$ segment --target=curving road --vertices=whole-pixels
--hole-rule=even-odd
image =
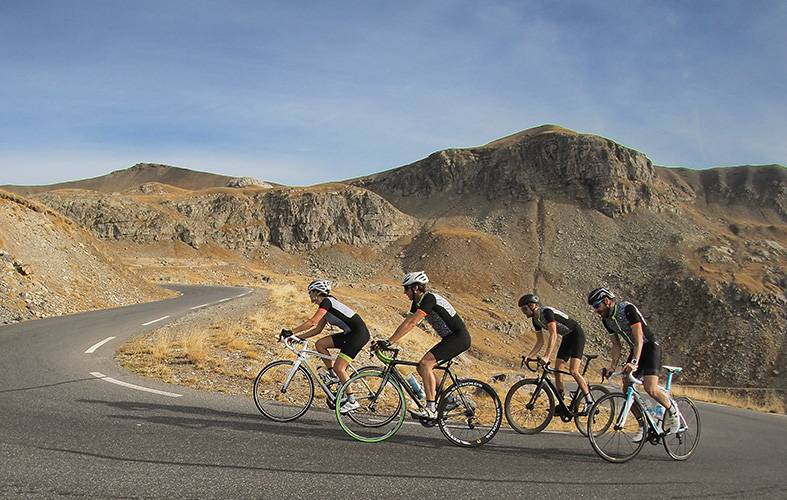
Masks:
[[[336,497],[513,497],[562,494],[594,498],[653,497],[732,498],[750,497],[787,498],[787,418],[710,405],[700,405],[703,428],[702,443],[694,456],[685,463],[672,462],[661,447],[646,446],[640,456],[625,465],[603,463],[581,436],[551,433],[528,437],[502,431],[489,445],[477,450],[460,449],[447,442],[437,430],[408,424],[389,442],[373,445],[357,444],[344,435],[328,412],[312,410],[294,424],[276,424],[261,417],[249,398],[202,393],[133,375],[115,364],[112,354],[124,339],[164,324],[204,304],[212,305],[248,292],[242,288],[180,287],[181,297],[159,302],[0,327],[0,497],[94,496],[99,497],[302,497],[309,495]]]

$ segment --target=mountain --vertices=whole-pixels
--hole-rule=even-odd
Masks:
[[[101,245],[88,233],[72,222],[42,205],[4,191],[0,191],[0,291],[4,297],[0,304],[0,324],[30,319],[126,305],[171,296],[170,292],[155,287],[129,271],[124,266],[101,249]]]
[[[222,255],[231,261],[283,269],[283,275],[318,275],[351,282],[376,296],[394,288],[403,270],[426,269],[436,287],[458,305],[474,336],[474,355],[504,365],[517,357],[516,349],[498,339],[513,335],[520,350],[532,344],[531,330],[516,307],[516,297],[527,291],[537,291],[545,301],[578,319],[588,334],[588,350],[608,353],[610,341],[585,302],[587,291],[603,284],[640,306],[662,343],[666,362],[685,366],[684,382],[785,387],[785,332],[787,328],[787,169],[780,165],[719,168],[700,171],[656,166],[643,153],[601,137],[546,124],[480,146],[440,151],[409,165],[354,179],[310,188],[228,189],[198,183],[194,190],[183,179],[193,176],[188,171],[143,189],[130,188],[133,183],[113,183],[112,193],[61,189],[37,193],[34,199],[65,215],[126,254],[145,244],[145,252],[172,251],[166,242],[188,248],[191,255]]]
[[[129,168],[115,171],[109,174],[93,178],[50,185],[38,186],[1,186],[5,190],[15,192],[24,196],[55,190],[70,189],[88,190],[106,193],[119,192],[138,189],[151,183],[165,185],[187,190],[196,190],[225,187],[244,187],[258,184],[264,187],[271,187],[266,183],[262,183],[249,178],[237,178],[192,170],[160,164],[140,163]]]

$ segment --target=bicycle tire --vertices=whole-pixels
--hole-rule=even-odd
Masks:
[[[663,444],[667,453],[675,460],[682,461],[688,459],[694,452],[699,442],[701,432],[700,417],[696,406],[691,399],[682,396],[674,398],[674,403],[678,405],[678,409],[680,416],[680,427],[677,433],[667,435],[663,437]]]
[[[314,398],[314,382],[310,374],[303,366],[299,366],[292,378],[286,391],[282,391],[282,386],[289,371],[294,363],[289,360],[278,360],[270,363],[261,369],[253,383],[253,397],[256,407],[265,417],[278,422],[289,422],[299,418],[309,410]]]
[[[574,423],[579,432],[586,438],[588,434],[588,422],[587,415],[581,415],[577,414],[580,406],[584,403],[583,396],[579,395],[576,400],[575,404],[573,405],[572,410],[575,414]],[[594,401],[598,401],[603,396],[610,393],[610,389],[603,385],[597,384],[590,384],[589,386],[590,393]],[[611,413],[607,419],[607,427],[612,424],[612,416]],[[606,428],[602,428],[600,432],[605,432]]]
[[[470,379],[463,379],[462,381],[452,385],[442,392],[437,406],[437,423],[442,433],[449,441],[458,446],[472,448],[480,446],[490,441],[500,429],[502,422],[502,405],[498,395],[490,385],[478,380]]]
[[[531,435],[539,433],[548,426],[555,413],[555,397],[547,384],[543,383],[539,389],[538,385],[539,379],[523,379],[514,384],[509,390],[506,396],[504,407],[506,419],[511,427],[518,433]],[[535,400],[531,403],[532,395],[536,393]]]
[[[357,424],[366,427],[381,427],[388,424],[391,420],[397,416],[397,412],[392,412],[389,419],[382,419],[378,421],[370,422],[372,421],[367,421],[360,417],[356,418],[355,412],[348,412],[346,415]],[[355,374],[363,372],[372,371],[380,374],[381,376],[384,372],[384,370],[377,366],[368,365],[370,366],[364,366],[357,370]],[[361,387],[371,393],[372,389],[367,385],[360,383]]]
[[[619,392],[614,392],[601,397],[590,410],[588,417],[589,424],[588,429],[588,437],[595,452],[606,461],[613,463],[624,463],[635,457],[641,450],[647,440],[648,430],[644,416],[644,410],[638,402],[634,400],[626,418],[624,426],[618,426],[618,421],[626,405],[626,394]],[[596,412],[606,408],[614,408],[614,417],[612,425],[606,425],[603,418],[596,418]],[[639,429],[643,431],[642,437],[638,442],[632,441]],[[605,430],[601,433],[601,426],[606,426]]]
[[[405,397],[401,386],[391,377],[386,377],[383,371],[365,370],[356,374],[340,387],[337,393],[337,399],[341,401],[349,389],[353,394],[360,407],[343,415],[338,404],[335,409],[337,421],[344,432],[357,441],[368,443],[382,442],[396,434],[403,424],[405,417]],[[365,387],[372,388],[372,392],[368,394],[360,390]]]

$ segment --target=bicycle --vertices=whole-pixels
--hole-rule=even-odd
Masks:
[[[404,423],[407,405],[405,393],[417,408],[424,409],[426,404],[421,402],[410,385],[398,370],[397,366],[418,366],[417,362],[398,360],[400,349],[379,347],[371,351],[385,365],[381,368],[367,368],[353,376],[338,390],[337,398],[350,391],[361,407],[346,414],[335,411],[337,420],[342,429],[355,440],[367,443],[381,442],[394,436]],[[443,374],[437,388],[437,416],[435,420],[418,417],[419,422],[426,427],[438,426],[445,437],[453,444],[464,447],[478,447],[490,441],[500,428],[502,420],[502,407],[499,397],[491,386],[479,380],[458,378],[450,370],[453,360],[436,365],[435,370],[442,370]],[[447,379],[451,384],[444,389]]]
[[[328,407],[333,410],[335,406],[335,389],[339,384],[339,380],[327,382],[316,373],[308,362],[308,358],[334,359],[333,356],[324,355],[316,351],[307,349],[309,340],[302,340],[291,336],[284,339],[285,347],[296,355],[296,360],[277,360],[268,364],[260,370],[253,384],[253,399],[259,411],[269,419],[279,422],[288,422],[298,419],[308,411],[314,399],[315,389],[315,379],[325,395]],[[348,368],[353,375],[367,368],[357,370],[350,364]],[[301,344],[300,349],[296,348],[296,344]]]
[[[602,397],[590,411],[588,427],[588,432],[591,445],[598,455],[609,462],[622,463],[634,458],[642,449],[646,441],[654,445],[662,443],[669,456],[675,460],[687,460],[697,447],[701,433],[700,418],[696,407],[692,400],[683,396],[674,398],[670,396],[672,378],[681,372],[683,368],[664,365],[663,367],[668,373],[666,385],[662,388],[670,398],[671,403],[676,406],[679,418],[679,428],[674,432],[664,432],[659,421],[644,405],[636,386],[643,383],[628,373],[628,385],[625,392],[614,392]],[[593,418],[597,407],[612,408],[614,415],[614,424],[610,427],[596,431]],[[622,372],[614,372],[607,377],[622,376]]]
[[[544,430],[556,414],[563,422],[567,423],[573,420],[576,427],[583,436],[587,436],[587,420],[588,408],[580,409],[584,402],[584,396],[578,386],[576,391],[571,392],[571,401],[567,406],[561,397],[557,397],[558,390],[548,374],[559,373],[571,376],[569,372],[550,368],[546,365],[542,365],[541,376],[535,379],[531,378],[520,380],[511,387],[506,396],[504,405],[506,418],[512,428],[520,434],[536,434]],[[598,384],[589,384],[592,399],[596,400],[611,392],[606,386]],[[582,373],[583,377],[587,371],[591,361],[599,355],[584,354],[585,362]],[[538,371],[530,364],[537,360],[529,359],[523,356],[520,367],[526,366],[532,372]],[[612,419],[607,418],[608,425]]]

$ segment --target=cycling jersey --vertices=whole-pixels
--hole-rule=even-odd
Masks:
[[[642,326],[644,339],[643,344],[656,341],[655,334],[651,331],[641,313],[633,304],[623,301],[615,302],[610,312],[609,317],[602,318],[602,322],[609,334],[616,334],[619,338],[623,338],[629,346],[633,348],[635,346],[631,325],[639,322]]]
[[[352,331],[358,331],[366,328],[364,323],[360,316],[353,310],[332,296],[328,296],[320,302],[319,308],[326,310],[325,318],[328,323],[341,329],[344,333],[348,333]]]
[[[547,325],[555,320],[558,335],[564,336],[577,330],[578,324],[561,311],[551,307],[542,306],[532,318],[532,322],[533,326],[537,332],[544,330],[548,330]]]
[[[438,294],[433,292],[427,292],[422,296],[418,302],[413,301],[411,307],[410,312],[415,313],[418,309],[426,313],[426,320],[437,333],[441,337],[445,337],[459,332],[465,328],[464,322],[449,302],[445,298]]]

